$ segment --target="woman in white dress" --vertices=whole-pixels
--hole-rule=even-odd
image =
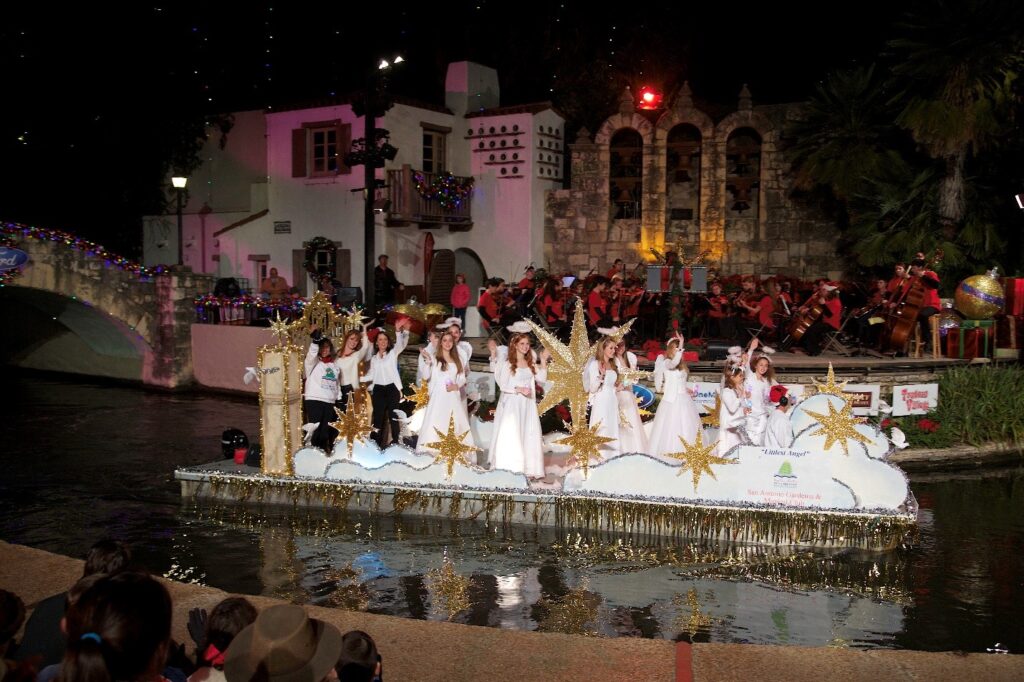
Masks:
[[[594,358],[587,366],[584,376],[584,388],[590,395],[589,401],[591,408],[589,423],[591,427],[600,424],[596,434],[601,436],[614,439],[600,447],[600,455],[606,459],[621,454],[619,416],[619,405],[616,393],[620,388],[614,359],[616,344],[613,339],[606,337],[597,344]],[[572,419],[577,419],[575,414]]]
[[[719,438],[717,450],[717,456],[723,456],[736,445],[740,445],[746,443],[743,432],[746,422],[743,403],[744,385],[744,368],[734,365],[726,369],[726,385],[721,392],[721,407],[719,415]]]
[[[676,463],[674,459],[664,457],[665,453],[678,452],[683,448],[680,437],[694,444],[698,431],[702,428],[700,416],[687,386],[688,369],[683,361],[683,337],[677,335],[668,342],[665,355],[658,357],[655,366],[655,389],[663,394],[653,421],[648,453]]]
[[[495,361],[495,380],[501,394],[495,413],[489,456],[495,469],[502,469],[525,474],[532,479],[545,476],[543,446],[541,426],[536,404],[536,383],[546,381],[548,353],[545,349],[539,356],[540,366],[536,366],[529,336],[525,334],[514,334],[508,345],[508,357],[506,361]]]
[[[460,389],[466,382],[466,370],[456,349],[454,336],[448,331],[440,336],[436,351],[432,354],[425,349],[421,352],[425,357],[428,386],[428,402],[424,410],[423,422],[418,434],[417,450],[433,454],[437,452],[434,448],[427,448],[426,444],[440,440],[436,432],[447,435],[450,418],[454,417],[456,436],[465,433],[463,442],[471,446],[475,446],[470,427],[465,403],[461,400]]]
[[[360,387],[360,363],[369,359],[372,352],[372,346],[368,337],[367,330],[372,321],[363,326],[362,330],[349,330],[343,338],[336,362],[340,369],[339,386],[339,395],[337,407],[345,412],[350,394]]]
[[[751,342],[743,364],[745,377],[744,386],[744,394],[746,417],[746,434],[754,445],[763,445],[769,416],[774,407],[769,399],[771,387],[775,384],[774,371],[767,353],[769,349],[765,348],[765,353],[755,355],[759,342],[755,337]]]
[[[620,426],[620,448],[622,453],[645,453],[649,452],[648,438],[642,420],[633,390],[631,381],[620,381],[621,387],[616,393],[620,413],[624,419]],[[626,343],[623,339],[617,343],[616,348],[615,360],[617,369],[637,369],[638,364],[636,355],[626,350]]]

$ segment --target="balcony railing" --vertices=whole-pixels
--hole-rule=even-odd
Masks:
[[[405,225],[417,222],[422,227],[440,225],[448,225],[452,230],[469,229],[472,225],[471,202],[471,193],[462,199],[458,205],[443,206],[437,198],[426,199],[417,187],[417,174],[422,175],[422,185],[430,188],[439,174],[416,171],[406,164],[400,169],[388,171],[388,180],[390,205],[387,211],[387,222],[392,225]],[[455,180],[463,186],[468,182],[469,178],[456,176]]]

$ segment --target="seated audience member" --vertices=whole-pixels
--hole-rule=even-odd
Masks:
[[[67,646],[60,677],[61,682],[150,682],[163,679],[162,672],[171,644],[170,634],[172,611],[171,598],[166,588],[153,577],[135,572],[123,572],[112,576],[102,576],[82,594],[67,614]]]
[[[227,682],[320,682],[334,676],[334,668],[342,652],[342,635],[333,625],[309,617],[300,605],[283,604],[269,607],[260,612],[255,621],[236,636],[225,654],[224,672]]]
[[[65,654],[65,639],[62,633],[61,621],[65,616],[69,592],[62,592],[46,598],[39,602],[29,618],[15,657],[19,660],[29,656],[42,656],[40,668],[60,663]],[[131,551],[125,543],[111,540],[102,540],[93,545],[86,558],[82,578],[97,574],[115,574],[128,569],[131,563]]]
[[[0,590],[0,680],[16,680],[20,682],[31,682],[35,677],[36,670],[31,661],[19,663],[6,658],[9,646],[25,619],[25,606],[21,598],[11,592]]]
[[[242,630],[256,620],[258,613],[255,607],[246,599],[239,597],[231,597],[220,602],[212,611],[206,620],[206,626],[197,650],[197,663],[199,667],[188,679],[189,682],[222,682],[226,679],[223,671],[224,667],[225,653],[233,640]]]
[[[342,638],[342,651],[335,668],[339,682],[372,682],[382,680],[382,659],[377,650],[374,640],[365,632],[356,630],[346,633]]]
[[[269,272],[269,276],[262,281],[260,288],[260,294],[265,296],[271,301],[275,302],[283,300],[287,296],[289,289],[288,285],[285,279],[279,276],[277,269],[272,267]]]

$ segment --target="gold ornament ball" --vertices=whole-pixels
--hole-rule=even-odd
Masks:
[[[1003,287],[997,278],[988,273],[969,277],[962,281],[957,288],[954,297],[956,310],[968,319],[977,320],[991,319],[1004,308],[1004,294]]]

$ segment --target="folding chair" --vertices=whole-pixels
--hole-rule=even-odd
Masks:
[[[826,336],[826,342],[821,350],[823,354],[829,352],[842,356],[849,357],[853,355],[855,350],[843,342],[841,337],[843,336],[845,328],[852,316],[846,315],[841,324],[839,329],[828,333]]]

